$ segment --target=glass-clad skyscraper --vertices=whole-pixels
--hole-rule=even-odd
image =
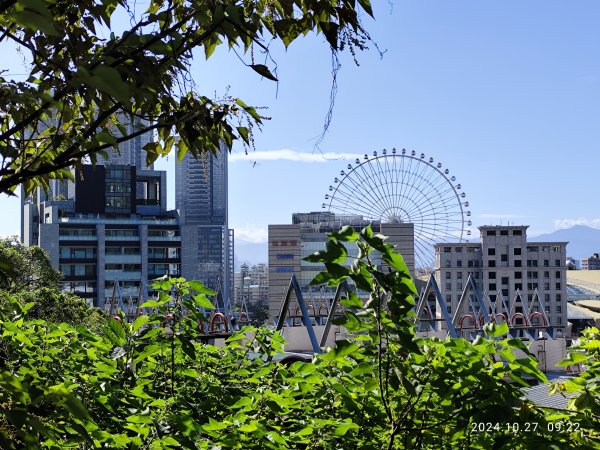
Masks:
[[[189,153],[180,161],[176,162],[176,207],[180,215],[182,226],[182,264],[182,277],[199,280],[218,293],[217,298],[219,306],[229,312],[229,298],[233,290],[233,230],[229,230],[227,209],[228,201],[227,180],[227,160],[228,150],[223,144],[217,156],[209,154],[201,156],[197,159]]]

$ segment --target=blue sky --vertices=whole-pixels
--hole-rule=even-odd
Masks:
[[[537,235],[579,223],[600,228],[600,213],[597,208],[597,182],[600,163],[600,29],[597,25],[600,9],[598,1],[470,1],[417,0],[375,3],[376,21],[364,20],[369,32],[384,53],[382,59],[374,49],[359,54],[360,67],[355,66],[349,54],[342,55],[333,122],[319,149],[327,154],[362,154],[393,147],[411,149],[443,163],[460,182],[469,202],[476,237],[478,225],[508,223],[530,225],[529,235]],[[199,87],[208,95],[230,93],[253,105],[266,107],[264,114],[272,117],[255,136],[256,152],[244,157],[241,145],[233,148],[229,173],[229,215],[238,241],[265,242],[268,223],[290,223],[292,212],[320,210],[329,186],[348,161],[324,159],[314,147],[328,109],[331,80],[331,59],[322,37],[312,37],[294,43],[287,51],[275,47],[279,84],[259,78],[223,47],[207,63],[199,59],[191,71]],[[18,234],[20,216],[17,202],[0,197],[0,235]],[[170,169],[174,163],[172,158],[159,164]],[[11,70],[18,70],[17,60],[12,59]]]

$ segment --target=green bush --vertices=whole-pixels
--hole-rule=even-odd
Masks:
[[[337,284],[348,278],[371,295],[366,305],[352,293],[342,300],[346,312],[340,322],[355,336],[307,362],[296,362],[287,367],[267,360],[282,349],[282,337],[264,328],[247,327],[232,335],[223,349],[199,342],[197,321],[205,319],[202,311],[213,306],[206,296],[214,294],[201,283],[178,278],[155,281],[159,297],[140,306],[153,311],[129,324],[120,319],[109,318],[100,334],[80,325],[58,324],[28,316],[35,305],[8,296],[0,317],[2,340],[0,348],[0,447],[4,449],[123,448],[259,449],[300,448],[328,449],[459,448],[598,448],[596,379],[582,376],[585,393],[591,401],[575,403],[576,410],[544,411],[527,402],[518,387],[526,383],[524,376],[546,382],[533,356],[515,359],[512,349],[526,350],[521,341],[504,337],[506,326],[487,326],[487,336],[470,343],[461,339],[420,339],[415,335],[412,309],[415,290],[402,259],[383,239],[368,228],[359,233],[349,228],[332,235],[326,251],[308,257],[312,261],[322,261],[328,270],[316,276],[315,283]],[[357,241],[361,256],[349,267],[342,265],[347,255],[343,241]],[[597,335],[582,343],[581,352],[595,351],[589,367],[597,371]],[[395,270],[385,273],[371,263],[372,250],[381,252],[383,260]],[[552,432],[549,423],[580,423],[577,432]],[[537,428],[516,434],[507,424],[518,424],[521,431],[534,422]]]

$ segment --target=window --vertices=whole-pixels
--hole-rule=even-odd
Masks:
[[[487,232],[487,236],[496,236],[496,231],[494,230],[488,230]]]
[[[520,256],[521,254],[521,250],[523,249],[519,248],[514,248],[513,250],[513,254],[516,256]]]
[[[456,262],[456,266],[458,267],[462,267],[462,262],[463,261],[459,260]]]
[[[562,313],[562,307],[561,305],[557,305],[555,311],[556,309],[556,313]]]
[[[445,300],[448,304],[449,303],[452,301],[452,296],[451,294],[447,294],[445,298]]]
[[[520,290],[522,290],[522,283],[515,283],[515,286],[514,284],[515,291]]]
[[[513,236],[521,236],[522,234],[522,230],[513,230]]]
[[[508,230],[500,230],[500,235],[503,236],[508,236]]]
[[[556,301],[559,302],[560,302],[562,298],[561,295],[562,294],[557,294],[556,297]]]
[[[544,290],[549,290],[550,288],[550,283],[544,283]]]
[[[557,283],[556,284],[556,289],[559,290],[561,289],[561,283],[559,282]]]
[[[560,271],[556,271],[555,273],[555,277],[556,279],[560,279],[561,277],[561,273]]]
[[[450,261],[448,258],[445,262],[446,267],[450,267],[451,266]]]
[[[488,267],[496,267],[495,260],[489,260],[488,263]]]
[[[509,278],[507,277],[503,277],[501,278],[501,282],[503,285],[507,285],[509,282]]]
[[[452,310],[451,306],[447,306],[447,311],[449,314],[453,311]]]
[[[556,324],[558,325],[562,325],[562,317],[557,317],[556,320]]]
[[[494,256],[495,254],[495,248],[488,248],[488,256]]]
[[[462,247],[455,247],[455,252],[458,253],[462,253]]]
[[[545,307],[544,308],[546,313],[550,313],[550,307],[549,305],[545,305]]]
[[[446,283],[445,286],[445,290],[447,291],[451,291],[451,283]]]
[[[508,289],[504,288],[503,290],[502,288],[502,295],[504,296],[508,296],[509,292]]]
[[[550,300],[550,294],[544,294],[544,300],[545,302],[549,302]]]
[[[451,251],[451,247],[444,247],[443,252],[446,253],[450,253]]]
[[[458,280],[462,280],[463,277],[463,273],[462,272],[458,272],[457,274],[457,278]]]
[[[473,263],[475,262],[473,260],[469,260],[468,263],[468,267],[474,267]]]
[[[560,260],[558,259],[556,259],[555,262],[555,266],[559,267],[560,266],[561,266]]]
[[[522,261],[520,260],[515,260],[514,263],[514,267],[522,267]]]
[[[515,272],[515,279],[522,279],[522,272],[518,271],[520,272]]]
[[[543,263],[544,267],[549,267],[549,260],[544,260]]]
[[[496,301],[496,296],[495,294],[491,294],[490,296],[489,294],[489,299],[491,303],[492,301],[492,303]]]
[[[497,288],[495,283],[490,283],[489,286],[489,290],[492,291],[496,291]]]
[[[479,272],[475,272],[474,275],[475,279],[479,279]]]
[[[447,279],[451,279],[451,272],[446,272],[446,274],[445,278]]]
[[[496,279],[496,272],[489,272],[489,279]]]
[[[508,260],[508,255],[506,254],[501,254],[501,261],[503,262],[507,262]]]
[[[462,282],[458,282],[457,285],[457,289],[462,291],[463,287],[463,286]]]
[[[544,271],[544,275],[543,273],[544,279],[548,279],[549,277],[549,271]]]

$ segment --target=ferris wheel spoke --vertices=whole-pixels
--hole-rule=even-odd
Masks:
[[[387,163],[388,158],[384,156],[376,159],[378,168],[384,179],[381,188],[389,206],[388,211],[388,220],[399,221],[399,217],[396,217],[396,209],[395,205],[394,198],[390,190],[391,181],[389,178],[389,166]]]
[[[331,190],[329,206],[330,210],[342,214],[362,215],[365,219],[391,222],[414,223],[414,259],[416,268],[431,268],[433,263],[435,243],[463,239],[466,218],[470,213],[462,208],[469,203],[463,201],[464,194],[457,191],[461,186],[454,184],[454,177],[449,177],[447,169],[442,172],[440,163],[434,165],[432,159],[425,159],[424,155],[400,154],[393,151],[357,162],[353,167],[349,166],[348,170]]]
[[[375,157],[375,163],[372,163],[367,166],[370,172],[366,176],[371,184],[376,189],[376,195],[382,200],[380,200],[383,206],[383,210],[384,212],[390,209],[392,205],[388,201],[383,192],[381,179],[382,175],[381,171],[381,167],[379,163],[379,157]],[[368,171],[364,170],[365,174]],[[365,168],[362,165],[361,168]],[[381,219],[385,219],[382,216]]]
[[[341,210],[349,214],[359,215],[362,213],[368,218],[373,215],[373,210],[368,208],[365,203],[357,203],[351,199],[346,199],[338,198],[336,201],[331,203],[331,207],[337,210]]]
[[[372,170],[373,165],[369,160],[369,163],[363,163],[359,166],[360,172],[357,170],[357,175],[361,183],[363,183],[363,190],[368,188],[372,195],[374,201],[380,204],[382,213],[379,217],[376,217],[376,219],[381,219],[384,211],[387,209],[388,205],[380,200],[377,196],[379,194],[379,190],[377,186],[376,181],[365,169],[365,164]]]
[[[377,201],[377,197],[373,195],[373,191],[369,189],[365,189],[364,185],[359,183],[347,175],[341,182],[347,181],[348,185],[345,194],[349,201],[354,201],[362,204],[371,206],[370,210],[376,215],[369,217],[370,219],[380,218],[383,210],[381,203]]]

